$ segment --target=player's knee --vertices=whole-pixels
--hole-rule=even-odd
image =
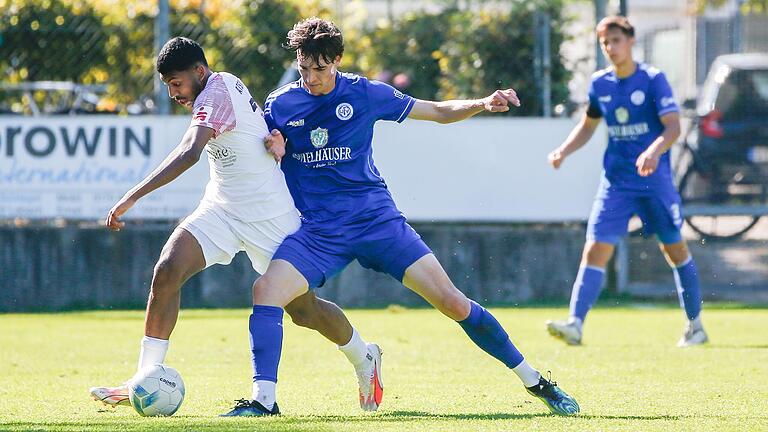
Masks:
[[[317,316],[317,314],[308,309],[303,307],[299,308],[294,308],[286,307],[285,310],[288,314],[295,325],[302,327],[310,328],[314,328]]]
[[[263,275],[254,282],[252,289],[253,298],[254,304],[259,304],[263,300],[268,297],[272,289],[273,284],[270,277],[266,275]]]
[[[582,259],[582,263],[587,265],[604,268],[610,259],[613,252],[613,245],[597,242],[589,242],[584,249]]]
[[[468,298],[457,290],[456,291],[445,295],[442,299],[442,304],[441,311],[449,317],[455,320],[462,320],[468,316],[471,307]]]
[[[671,244],[661,244],[661,247],[668,260],[669,264],[673,266],[679,266],[685,264],[685,262],[689,260],[690,254],[684,242],[679,243]]]
[[[155,266],[153,272],[152,287],[151,287],[153,294],[157,295],[158,294],[177,291],[180,287],[183,281],[183,277],[178,267],[172,262],[168,260],[159,260]]]

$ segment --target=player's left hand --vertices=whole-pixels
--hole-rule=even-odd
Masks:
[[[484,107],[485,110],[491,112],[504,112],[509,111],[509,104],[519,107],[520,106],[520,102],[514,89],[509,88],[504,90],[497,90],[489,96],[483,99]]]
[[[277,129],[273,129],[269,135],[265,137],[264,142],[265,147],[268,153],[272,154],[276,162],[280,162],[282,158],[286,153],[285,144],[285,140],[281,133]]]
[[[640,155],[636,161],[636,165],[639,175],[645,177],[650,175],[654,173],[658,166],[659,160],[659,156],[655,155],[654,153],[649,151],[645,151]]]

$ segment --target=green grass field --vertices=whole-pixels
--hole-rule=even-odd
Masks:
[[[380,343],[384,351],[385,400],[378,413],[362,413],[357,406],[355,376],[342,354],[320,336],[287,323],[277,397],[284,415],[276,418],[223,419],[216,416],[230,408],[234,399],[250,395],[250,367],[247,332],[247,310],[183,310],[167,359],[185,378],[187,398],[177,414],[169,418],[142,418],[130,408],[107,409],[87,396],[90,385],[116,385],[133,375],[143,326],[142,311],[15,315],[0,315],[0,430],[111,431],[233,431],[237,430],[302,431],[617,431],[768,431],[768,309],[709,308],[703,316],[712,341],[709,346],[689,349],[674,348],[682,328],[682,314],[678,309],[666,308],[597,308],[589,318],[584,347],[568,347],[546,335],[543,321],[564,316],[566,309],[492,309],[532,365],[544,371],[551,370],[553,379],[578,399],[583,413],[573,419],[550,416],[542,403],[528,396],[512,373],[473,346],[458,327],[432,310],[358,310],[347,312],[366,339]]]

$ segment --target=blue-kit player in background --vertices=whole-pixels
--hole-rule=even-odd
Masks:
[[[265,274],[253,286],[254,304],[251,322],[253,363],[256,380],[276,381],[281,351],[283,307],[307,291],[321,286],[356,258],[364,267],[387,273],[421,296],[433,306],[460,326],[477,346],[502,362],[516,374],[530,393],[544,401],[552,413],[571,415],[580,411],[577,402],[526,362],[505,331],[491,313],[457,289],[431,251],[397,208],[385,183],[372,158],[373,125],[379,120],[402,121],[408,118],[446,123],[463,120],[481,112],[503,112],[520,103],[513,89],[498,90],[483,99],[434,102],[414,99],[383,83],[338,71],[344,49],[342,34],[332,22],[316,18],[309,18],[296,24],[288,34],[286,48],[296,51],[300,79],[273,92],[265,102],[265,118],[270,128],[277,128],[287,139],[287,152],[282,164],[288,186],[304,221],[300,229],[286,239],[275,254]],[[238,405],[228,415],[273,415],[274,394],[263,394],[249,404]]]
[[[597,34],[604,53],[613,66],[594,73],[589,91],[589,106],[585,115],[563,143],[549,155],[549,161],[556,170],[568,156],[586,144],[603,117],[608,127],[609,141],[604,156],[602,177],[588,222],[587,237],[579,270],[572,290],[569,319],[564,321],[550,321],[546,323],[549,333],[571,345],[581,344],[585,316],[598,298],[603,283],[606,266],[619,240],[627,234],[629,219],[637,214],[643,222],[644,235],[656,234],[660,247],[673,271],[680,302],[688,318],[688,323],[678,345],[682,347],[706,343],[708,339],[701,322],[701,296],[697,269],[680,231],[683,221],[680,197],[673,182],[669,150],[680,134],[679,110],[664,74],[655,67],[633,61],[634,29],[624,16],[609,16],[597,25]]]

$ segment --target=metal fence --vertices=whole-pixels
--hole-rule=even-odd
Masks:
[[[170,2],[166,0],[129,2],[46,0],[11,0],[0,2],[0,68],[4,83],[52,81],[82,84],[107,84],[105,95],[93,109],[102,112],[118,112],[139,113],[156,112],[158,97],[154,60],[159,47],[171,36],[185,36],[198,41],[204,46],[210,62],[223,69],[238,71],[246,83],[259,89],[275,84],[290,60],[288,54],[280,50],[280,42],[292,24],[301,16],[299,8],[293,2],[269,0],[254,3],[209,1]],[[59,100],[71,96],[65,89],[52,90],[49,86],[43,86],[37,91],[18,92],[14,87],[6,85],[2,109],[6,112],[31,113],[29,98],[42,102],[45,98]],[[330,13],[319,4],[304,8],[310,13]]]
[[[427,1],[233,0],[136,0],[0,0],[0,83],[0,113],[32,114],[35,102],[43,111],[60,113],[68,108],[73,112],[163,113],[180,107],[168,107],[162,84],[157,81],[153,63],[159,47],[171,36],[186,36],[201,43],[214,70],[226,70],[239,76],[259,100],[275,87],[293,59],[281,45],[288,30],[300,19],[314,15],[335,20],[344,30],[346,44],[344,69],[385,80],[402,73],[409,92],[420,98],[468,96],[502,84],[522,88],[527,101],[534,101],[516,112],[525,115],[550,115],[553,106],[568,100],[567,82],[570,77],[557,52],[563,39],[561,0],[536,1],[536,8],[516,0],[488,1]],[[46,89],[17,91],[15,84],[43,81],[106,86],[103,92],[90,92],[89,96],[94,103],[74,109],[60,105],[73,97],[72,91]],[[514,45],[517,49],[502,56],[497,49],[498,44]],[[540,17],[551,17],[544,23]]]

